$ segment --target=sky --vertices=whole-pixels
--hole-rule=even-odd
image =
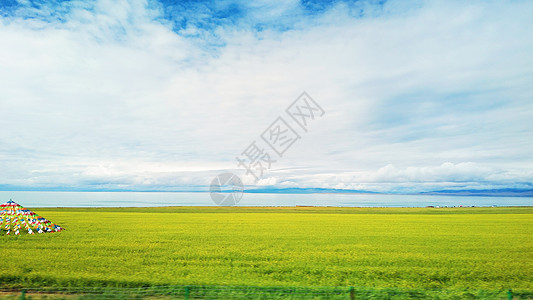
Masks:
[[[0,189],[59,190],[141,190],[160,191],[205,190],[216,175],[227,172],[237,174],[249,188],[324,188],[406,193],[453,189],[533,189],[533,1],[230,1],[104,0],[82,1],[4,0],[0,2]],[[299,137],[280,157],[262,137],[280,117]],[[303,129],[285,110],[305,91],[319,108]],[[262,161],[262,174],[248,172],[237,160],[253,145],[270,159]]]

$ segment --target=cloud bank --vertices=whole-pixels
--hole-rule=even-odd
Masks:
[[[360,189],[388,192],[413,192],[447,188],[531,188],[533,184],[533,88],[533,35],[533,4],[528,1],[474,1],[467,4],[457,1],[318,2],[308,1],[242,1],[202,2],[173,4],[169,1],[13,1],[0,4],[0,187],[87,189],[176,190],[203,190],[218,173],[228,171],[240,174],[248,185],[256,184],[234,160],[305,90],[327,111],[323,118],[317,119],[297,143],[264,174],[257,184],[276,187],[310,187]]]

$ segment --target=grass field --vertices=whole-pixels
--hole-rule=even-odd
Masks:
[[[498,208],[267,208],[170,207],[166,208],[41,208],[33,210],[65,228],[61,233],[0,237],[0,283],[2,288],[116,286],[129,287],[163,285],[214,285],[308,287],[338,287],[393,288],[406,290],[437,289],[452,293],[456,291],[505,291],[511,288],[524,296],[533,295],[533,207]]]

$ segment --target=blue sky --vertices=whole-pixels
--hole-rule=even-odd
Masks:
[[[37,1],[9,0],[0,3],[0,188],[59,189],[203,190],[219,172],[235,172],[251,187],[359,189],[386,192],[416,192],[447,189],[533,188],[533,54],[533,5],[532,1],[302,1]],[[258,182],[237,165],[235,157],[240,155],[305,90],[327,113],[312,123],[297,142],[265,172]]]

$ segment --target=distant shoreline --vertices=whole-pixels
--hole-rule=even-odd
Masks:
[[[236,197],[236,206],[247,207],[286,207],[305,206],[328,207],[442,207],[465,207],[472,206],[476,207],[533,206],[533,197],[525,197],[458,195],[418,195],[383,194],[343,193],[328,193],[324,192],[300,194],[264,193],[256,193],[232,194],[228,192],[221,195],[225,197]],[[130,192],[50,192],[0,191],[0,201],[7,201],[11,199],[25,207],[159,207],[188,206],[195,207],[212,206],[216,207],[217,203],[212,200],[217,193],[197,192],[184,192],[180,193],[170,192],[152,193]]]
[[[246,189],[242,192],[246,194],[275,194],[294,195],[317,194],[344,195],[357,195],[410,196],[459,196],[466,197],[470,196],[485,197],[528,197],[533,198],[533,189],[495,189],[473,190],[459,190],[455,189],[420,192],[382,192],[363,190],[337,189],[316,188],[259,188],[255,189]],[[85,189],[57,188],[35,188],[4,186],[0,185],[0,192],[39,192],[43,193],[52,192],[77,193],[210,193],[208,186],[201,190],[145,190],[123,189],[97,189],[89,190]],[[231,190],[226,190],[221,193],[231,193]]]
[[[247,211],[251,212],[258,211],[329,211],[333,212],[338,211],[351,212],[371,211],[394,212],[394,211],[415,212],[429,211],[436,212],[440,211],[444,213],[463,212],[472,213],[493,211],[498,213],[508,211],[516,211],[527,210],[530,214],[533,209],[533,205],[529,206],[467,206],[445,207],[433,207],[429,206],[423,207],[366,207],[318,206],[306,206],[299,205],[295,206],[162,206],[140,207],[127,206],[117,207],[69,207],[65,206],[61,207],[28,207],[29,209],[48,210],[60,209],[75,210],[92,210],[103,211],[110,210],[114,211],[118,210],[137,211],[150,210],[168,212],[175,210],[178,212],[199,212],[203,211],[216,212]]]

